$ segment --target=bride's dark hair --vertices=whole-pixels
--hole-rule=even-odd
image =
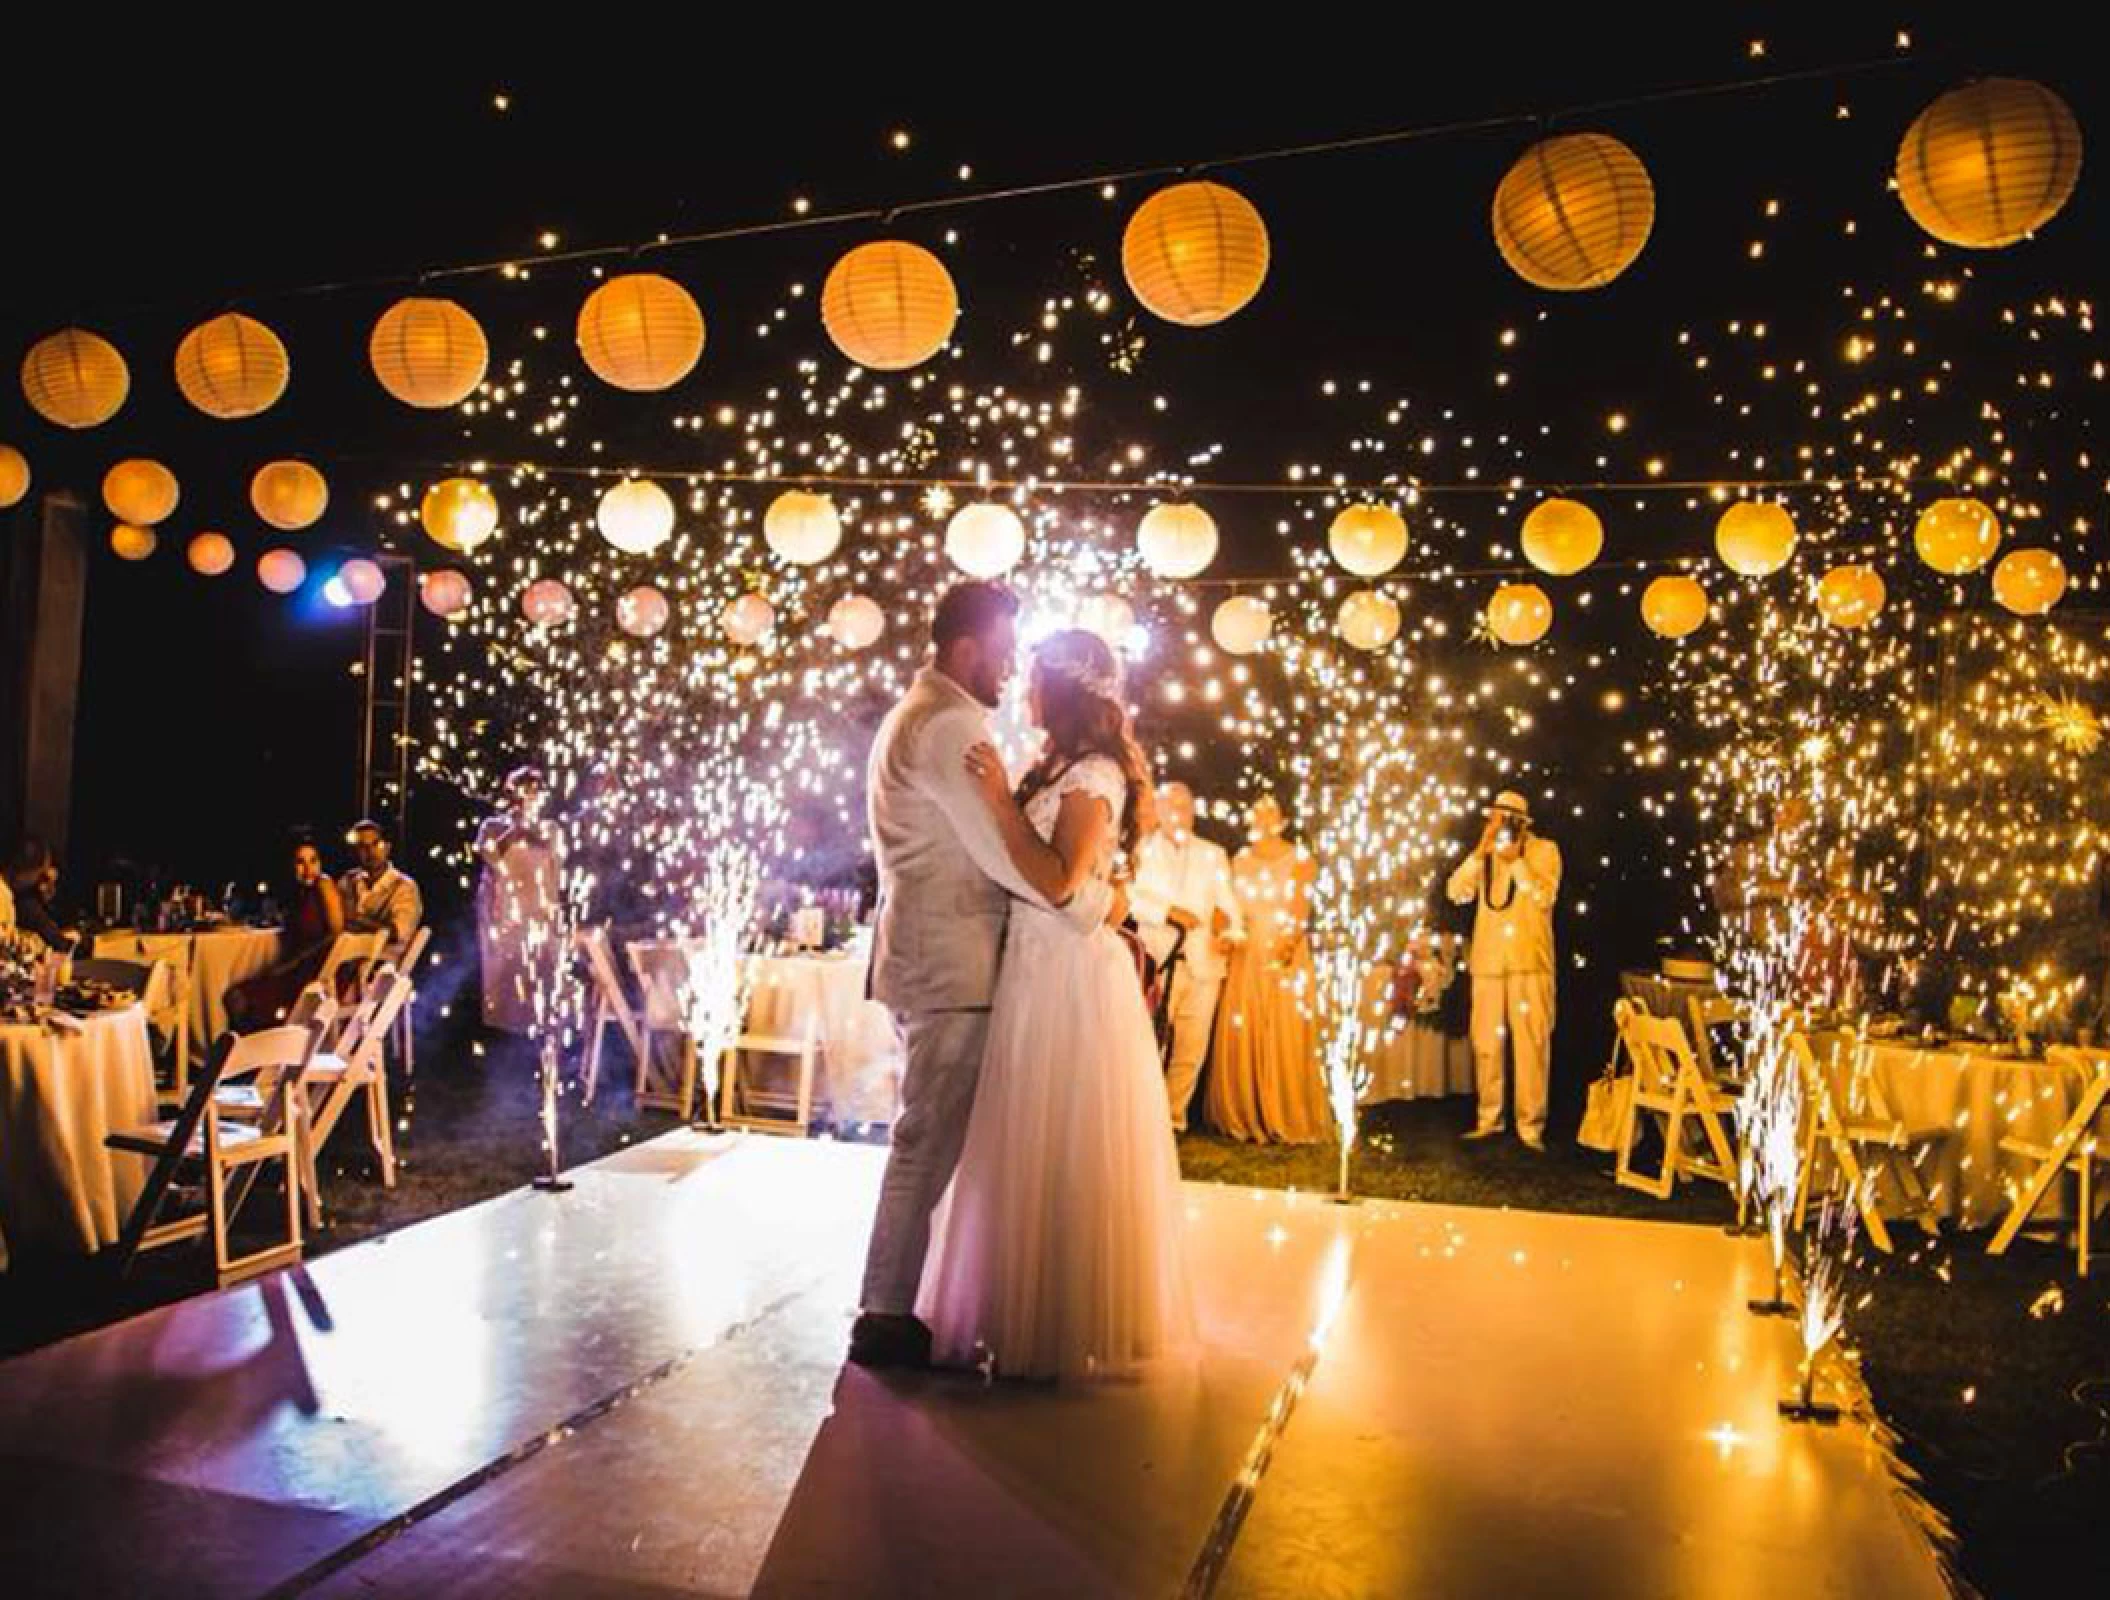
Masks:
[[[1097,634],[1079,628],[1051,634],[1034,649],[1032,672],[1047,736],[1045,752],[1020,781],[1016,796],[1022,807],[1085,756],[1102,755],[1116,762],[1126,781],[1126,798],[1116,823],[1121,849],[1132,856],[1141,837],[1154,825],[1154,792],[1149,765],[1133,734],[1122,702],[1120,670],[1111,649]]]

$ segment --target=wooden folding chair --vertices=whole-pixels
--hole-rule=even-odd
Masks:
[[[817,1019],[809,1013],[797,1035],[773,1035],[744,1032],[733,1039],[724,1051],[719,1120],[728,1126],[801,1138],[807,1135],[811,1121],[814,1077],[818,1050]],[[792,1057],[797,1063],[794,1091],[790,1096],[742,1085],[741,1070],[743,1053]],[[773,1106],[789,1109],[791,1116],[760,1116],[745,1107],[750,1101],[757,1109]]]
[[[299,1260],[302,1252],[300,1216],[301,1176],[290,1099],[317,1047],[315,1029],[280,1027],[247,1035],[223,1034],[175,1117],[149,1126],[112,1132],[105,1141],[110,1150],[154,1158],[154,1165],[116,1246],[118,1272],[125,1273],[141,1251],[208,1234],[213,1242],[216,1279],[222,1285]],[[276,1158],[285,1161],[286,1240],[240,1257],[231,1254],[229,1231],[262,1163]],[[177,1178],[193,1173],[203,1180],[204,1209],[162,1221],[159,1214],[177,1190]],[[254,1088],[261,1108],[255,1119],[223,1119],[218,1093],[234,1087]]]
[[[1727,1091],[1711,1083],[1703,1072],[1682,1024],[1676,1018],[1651,1015],[1626,1001],[1614,1013],[1635,1068],[1634,1088],[1624,1119],[1615,1176],[1619,1183],[1660,1199],[1669,1197],[1681,1175],[1718,1180],[1735,1193],[1737,1186],[1736,1158],[1724,1119],[1733,1112]],[[1658,1172],[1652,1177],[1632,1164],[1635,1127],[1643,1113],[1661,1118],[1664,1149]],[[1708,1153],[1690,1150],[1686,1136],[1688,1122],[1697,1125]]]
[[[2088,1272],[2095,1197],[2094,1167],[2110,1162],[2110,1131],[2098,1126],[2110,1101],[2110,1052],[2062,1048],[2047,1051],[2047,1070],[2078,1070],[2086,1074],[2085,1087],[2073,1113],[2048,1144],[2040,1145],[2015,1137],[2001,1139],[2000,1150],[2029,1158],[2035,1165],[2024,1183],[2010,1186],[2011,1209],[1987,1248],[1990,1254],[2002,1255],[2042,1204],[2054,1183],[2067,1172],[2078,1178],[2078,1204],[2074,1222],[2078,1274],[2084,1278]]]
[[[355,1096],[365,1097],[369,1137],[378,1158],[385,1188],[395,1186],[395,1162],[387,1087],[385,1051],[389,1034],[410,994],[410,984],[385,962],[374,973],[364,998],[343,1024],[330,1051],[318,1051],[302,1078],[307,1097],[301,1146],[308,1179],[311,1226],[321,1227],[319,1154]]]
[[[591,1105],[596,1090],[606,1028],[616,1027],[634,1053],[641,1081],[647,1058],[647,1043],[643,1027],[623,988],[606,924],[578,930],[575,942],[587,961],[595,996],[594,1012],[588,1029],[583,1088],[583,1103]]]
[[[1903,1123],[1891,1114],[1879,1085],[1869,1076],[1857,1085],[1868,1109],[1866,1117],[1843,1114],[1830,1074],[1817,1058],[1806,1033],[1798,1030],[1787,1034],[1785,1042],[1803,1082],[1805,1124],[1800,1178],[1793,1222],[1798,1231],[1804,1226],[1818,1154],[1828,1154],[1845,1182],[1871,1240],[1885,1253],[1893,1252],[1893,1243],[1878,1202],[1877,1183],[1886,1168],[1905,1198],[1899,1213],[1938,1229],[1938,1217],[1911,1158],[1908,1133]],[[1859,1153],[1863,1148],[1873,1153],[1875,1165],[1864,1164]]]

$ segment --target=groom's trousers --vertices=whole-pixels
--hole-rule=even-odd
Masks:
[[[1555,1017],[1556,978],[1549,972],[1472,977],[1471,1044],[1477,1067],[1478,1125],[1483,1131],[1503,1126],[1505,1045],[1514,1060],[1516,1125],[1521,1136],[1542,1143],[1546,1127],[1552,1035]]]
[[[929,1243],[932,1215],[954,1173],[964,1144],[991,1015],[984,1009],[897,1013],[896,1023],[905,1043],[906,1065],[901,1091],[902,1109],[894,1128],[867,1257],[860,1303],[863,1310],[885,1314],[912,1314]]]

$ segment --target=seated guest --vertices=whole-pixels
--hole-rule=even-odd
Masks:
[[[398,962],[423,919],[422,897],[417,884],[390,861],[392,844],[384,825],[365,818],[354,825],[352,843],[357,866],[343,878],[340,886],[345,910],[345,927],[354,932],[383,932],[388,936],[382,957]]]
[[[346,924],[343,898],[337,885],[326,874],[318,847],[305,839],[294,847],[291,909],[280,937],[280,958],[274,966],[228,989],[225,1002],[230,1020],[240,1032],[273,1026],[284,1017],[304,988],[316,980],[338,934]]]
[[[68,951],[79,941],[79,930],[64,926],[56,911],[55,898],[60,874],[48,846],[36,838],[27,838],[10,864],[8,876],[13,906],[13,920],[20,931],[34,934],[53,950]]]

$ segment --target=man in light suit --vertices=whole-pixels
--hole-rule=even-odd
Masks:
[[[1044,904],[1014,869],[992,815],[973,787],[963,759],[971,747],[990,738],[988,712],[998,704],[1016,657],[1016,598],[998,583],[962,582],[942,596],[932,622],[933,657],[879,728],[868,767],[868,818],[881,885],[870,983],[872,996],[893,1010],[907,1051],[901,1100],[870,1243],[850,1358],[869,1366],[927,1366],[931,1335],[912,1313],[929,1241],[931,1217],[959,1162],[980,1068],[1001,947],[1012,897]],[[1126,915],[1121,895],[1108,884],[1088,882],[1062,910],[1086,929]]]
[[[354,932],[383,932],[387,938],[383,958],[399,961],[424,917],[419,885],[391,861],[392,844],[387,830],[375,820],[363,819],[352,828],[352,841],[357,867],[339,881],[345,911],[345,929]]]
[[[1176,1132],[1186,1130],[1190,1103],[1207,1052],[1227,968],[1227,944],[1243,938],[1242,918],[1232,884],[1230,860],[1223,847],[1194,833],[1194,799],[1186,784],[1167,782],[1157,792],[1159,828],[1140,844],[1132,903],[1141,938],[1154,960],[1163,963],[1177,943],[1182,954],[1173,974],[1169,1005],[1172,1039],[1166,1082],[1170,1115]]]

